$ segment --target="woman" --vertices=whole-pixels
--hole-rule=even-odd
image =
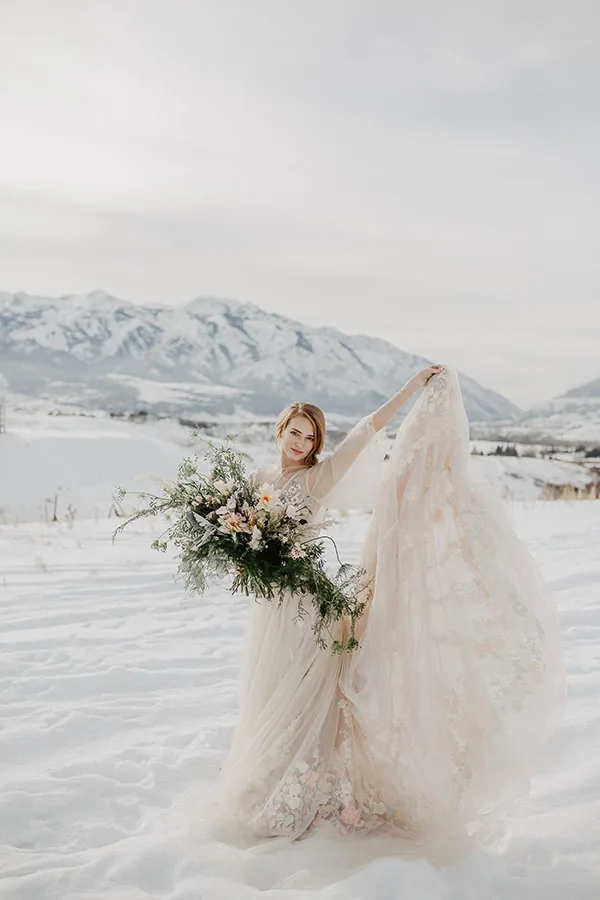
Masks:
[[[338,833],[379,833],[428,842],[478,833],[504,801],[521,790],[537,754],[561,714],[563,671],[554,604],[534,562],[514,533],[501,505],[483,485],[474,484],[469,468],[468,424],[455,371],[438,365],[423,369],[379,409],[359,421],[329,458],[318,460],[326,429],[322,412],[311,404],[294,403],[281,413],[275,431],[281,455],[277,463],[252,473],[257,484],[269,482],[309,508],[311,522],[319,521],[336,484],[352,478],[352,465],[374,437],[420,387],[427,387],[399,429],[381,484],[360,560],[368,574],[366,611],[359,623],[360,649],[336,656],[316,645],[310,625],[312,604],[306,604],[307,617],[297,617],[297,601],[252,603],[240,677],[240,716],[220,784],[214,822],[220,832],[298,838],[319,827]],[[345,636],[345,622],[339,622],[334,637]]]

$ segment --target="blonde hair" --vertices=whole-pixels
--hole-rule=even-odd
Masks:
[[[322,449],[324,444],[326,428],[324,414],[320,408],[310,403],[298,401],[288,405],[279,415],[275,427],[275,440],[280,439],[292,419],[296,416],[303,416],[311,422],[314,432],[314,441],[312,449],[304,461],[307,466],[312,466],[316,464],[318,455]]]

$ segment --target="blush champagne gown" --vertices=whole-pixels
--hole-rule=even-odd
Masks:
[[[239,718],[212,802],[213,829],[222,837],[245,835],[251,839],[279,836],[295,840],[322,828],[326,833],[391,835],[410,841],[436,841],[483,834],[508,799],[527,790],[528,778],[563,709],[564,675],[555,604],[531,556],[514,532],[501,501],[470,472],[468,424],[456,371],[448,367],[429,382],[399,429],[388,460],[383,464],[370,522],[359,561],[368,572],[367,608],[357,627],[360,649],[336,655],[317,646],[311,627],[312,603],[306,603],[307,618],[297,617],[297,597],[281,605],[271,601],[251,602],[239,679]],[[252,473],[259,484],[268,481],[310,507],[312,520],[318,522],[340,480],[359,479],[357,460],[375,439],[373,413],[361,419],[331,455],[313,467],[283,470],[277,464]],[[345,636],[348,625],[340,621],[333,630],[334,637]]]

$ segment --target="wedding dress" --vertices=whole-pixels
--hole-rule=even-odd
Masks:
[[[501,501],[471,473],[468,424],[456,372],[448,367],[430,381],[399,429],[388,460],[383,464],[372,516],[359,562],[367,570],[367,610],[359,622],[360,649],[336,655],[318,647],[311,629],[312,603],[306,603],[307,617],[298,618],[296,597],[281,605],[267,600],[251,604],[239,680],[240,713],[231,748],[224,763],[211,815],[217,835],[299,838],[319,828],[336,833],[375,833],[422,841],[480,834],[508,798],[527,790],[527,778],[563,709],[564,671],[554,602],[533,560],[514,532]],[[361,419],[332,454],[312,468],[268,467],[253,473],[259,484],[267,480],[310,507],[313,521],[319,521],[341,482],[359,487],[360,458],[376,437],[372,414]],[[332,636],[345,636],[347,624],[338,622]]]

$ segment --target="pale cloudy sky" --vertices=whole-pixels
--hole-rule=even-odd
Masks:
[[[234,298],[311,323],[382,336],[405,350],[457,366],[525,407],[600,375],[600,4],[595,0],[453,0],[293,0],[0,0],[0,289],[55,294],[101,289],[137,303],[180,304],[202,293]]]

